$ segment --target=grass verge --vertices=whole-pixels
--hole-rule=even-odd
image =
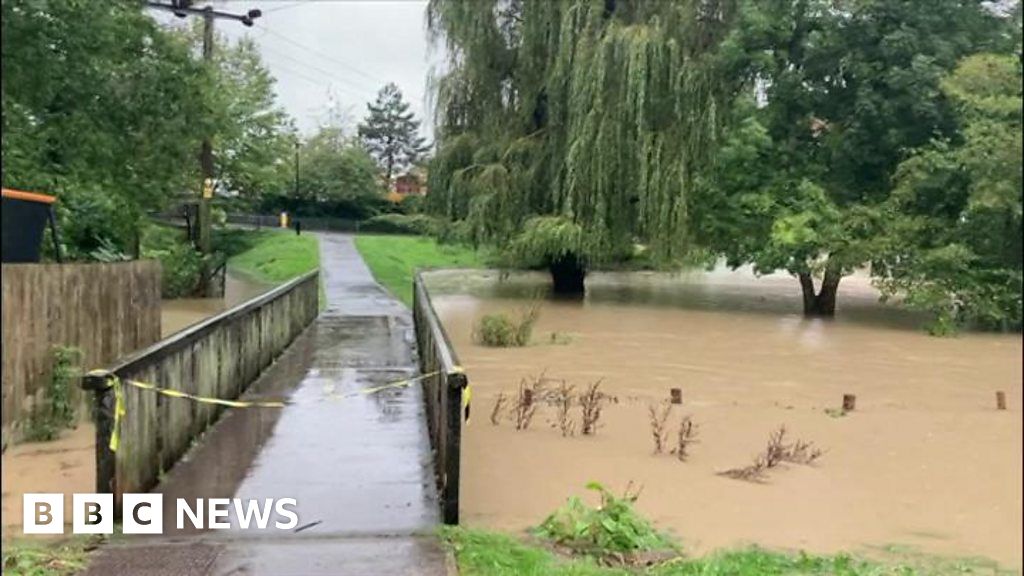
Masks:
[[[99,542],[97,537],[76,536],[68,539],[34,541],[12,540],[3,542],[2,573],[6,576],[68,576],[82,571],[86,566],[89,552],[95,549]]]
[[[422,268],[477,268],[485,266],[485,259],[481,252],[463,246],[439,245],[433,238],[417,236],[358,235],[355,240],[357,248],[368,265],[376,280],[407,305],[411,306],[413,289],[412,285],[414,272]]]
[[[319,247],[316,237],[312,235],[296,235],[289,231],[266,230],[254,232],[244,232],[241,236],[236,231],[228,237],[233,249],[229,252],[237,252],[229,259],[228,264],[232,271],[260,282],[271,283],[281,283],[319,267]]]
[[[913,575],[934,576],[949,574],[1004,575],[1016,573],[1002,569],[990,561],[979,559],[948,559],[919,554],[900,555],[891,562],[860,559],[846,554],[828,555],[792,554],[753,547],[719,552],[700,558],[677,557],[651,566],[618,567],[602,565],[593,556],[560,554],[551,546],[505,534],[456,527],[445,527],[441,533],[443,540],[454,551],[461,576],[706,576],[717,575],[744,576],[895,576]]]

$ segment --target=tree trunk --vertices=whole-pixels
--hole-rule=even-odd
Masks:
[[[813,280],[809,273],[802,273],[798,275],[802,290],[804,315],[810,317],[833,317],[835,313],[836,296],[841,277],[841,274],[837,271],[829,269],[825,273],[820,289],[816,293]]]
[[[569,254],[556,259],[549,266],[549,270],[552,277],[553,287],[553,293],[557,296],[562,296],[582,298],[585,292],[584,280],[586,272],[582,263],[575,255]]]

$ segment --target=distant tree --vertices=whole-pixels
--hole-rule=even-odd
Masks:
[[[1009,20],[986,9],[983,2],[948,0],[918,2],[855,0],[838,5],[831,0],[749,1],[741,2],[740,19],[723,52],[731,74],[748,80],[746,103],[736,108],[713,172],[692,197],[691,210],[699,242],[724,256],[732,267],[751,263],[758,274],[786,270],[800,281],[805,315],[833,316],[841,277],[876,260],[890,248],[891,236],[886,233],[894,177],[900,164],[913,149],[929,144],[934,139],[958,138],[959,128],[955,105],[939,83],[961,58],[976,51],[1008,46],[1013,40]]]
[[[289,187],[284,204],[292,209],[312,215],[321,214],[335,216],[362,218],[376,214],[385,202],[377,185],[377,171],[374,161],[360,145],[345,135],[341,129],[329,127],[322,129],[303,144],[300,150],[300,172],[298,196],[293,195]]]
[[[368,115],[365,120],[358,128],[358,133],[367,149],[376,161],[388,183],[397,172],[402,171],[416,163],[427,149],[424,138],[418,135],[420,123],[409,110],[410,104],[404,101],[401,91],[394,83],[389,83],[380,90],[374,103],[368,103]]]
[[[963,127],[962,137],[952,140],[937,140],[901,163],[896,173],[896,186],[888,208],[888,249],[874,270],[881,279],[880,286],[887,295],[901,296],[908,305],[934,313],[933,332],[947,333],[968,322],[991,328],[1020,328],[1022,321],[1022,197],[1024,193],[1022,182],[1022,77],[1019,56],[1007,54],[981,54],[965,58],[942,84],[942,90],[955,104]]]
[[[296,136],[292,120],[277,101],[274,89],[274,80],[262,61],[255,43],[249,38],[231,44],[224,38],[218,40],[218,48],[215,52],[215,84],[210,96],[216,115],[213,141],[216,176],[222,188],[239,193],[244,199],[255,200],[265,194],[278,192],[291,186],[293,179],[292,161]]]

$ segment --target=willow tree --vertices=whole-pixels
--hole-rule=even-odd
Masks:
[[[673,3],[632,0],[431,0],[428,9],[429,30],[447,47],[447,72],[434,80],[438,149],[431,166],[429,206],[461,226],[473,242],[498,246],[522,265],[549,268],[556,293],[581,294],[587,268],[629,256],[637,244],[647,245],[655,258],[678,258],[687,247],[687,196],[716,142],[723,105],[730,101],[730,88],[716,69],[716,53],[733,17],[731,0],[681,0]]]

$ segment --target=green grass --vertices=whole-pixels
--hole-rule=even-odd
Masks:
[[[233,247],[241,245],[243,249],[230,257],[228,264],[232,271],[261,282],[270,283],[281,283],[319,267],[319,247],[316,237],[310,234],[298,235],[287,231],[265,230],[261,231],[244,232],[244,235],[233,234],[229,237]]]
[[[1003,570],[990,561],[974,559],[947,559],[918,554],[900,554],[885,562],[856,558],[846,554],[830,555],[789,554],[754,547],[720,552],[699,558],[679,557],[649,568],[632,567],[628,568],[602,566],[590,557],[568,557],[557,554],[540,545],[528,543],[509,535],[449,526],[441,531],[442,538],[455,553],[461,576],[750,576],[896,576],[911,575],[934,576],[949,574],[998,575],[1015,573]]]
[[[485,258],[481,253],[470,248],[450,245],[439,245],[433,238],[415,236],[360,235],[356,237],[356,245],[377,281],[406,304],[411,306],[413,290],[412,284],[414,272],[418,269],[429,268],[476,268],[485,266]]]
[[[78,573],[86,567],[88,552],[95,548],[98,541],[96,537],[77,536],[69,539],[32,541],[18,540],[4,541],[3,548],[2,573],[6,576],[64,576]]]

